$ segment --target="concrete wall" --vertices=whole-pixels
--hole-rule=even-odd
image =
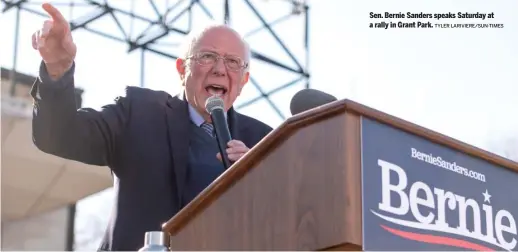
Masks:
[[[9,220],[6,218],[2,218],[1,227],[1,250],[32,251],[61,251],[66,250],[69,220],[69,209],[66,207],[55,210],[49,211],[22,219],[17,219]],[[19,73],[16,73],[16,85],[14,89],[14,95],[11,94],[11,80],[10,82],[11,72],[7,69],[1,68],[1,89],[2,97],[8,96],[33,101],[29,94],[30,89],[35,77]],[[80,103],[82,90],[77,89],[78,101]],[[2,205],[11,204],[2,198]]]
[[[51,250],[56,251],[62,251],[66,249],[68,218],[68,208],[63,208],[35,216],[33,216],[25,219],[2,223],[2,238],[1,251],[8,250],[26,251],[30,250],[35,251],[47,251]]]

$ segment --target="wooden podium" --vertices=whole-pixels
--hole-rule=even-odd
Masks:
[[[361,118],[367,118],[385,124],[410,134],[421,137],[429,141],[500,166],[518,173],[518,164],[442,135],[348,100],[341,100],[305,112],[290,118],[266,137],[254,148],[224,173],[186,207],[163,225],[163,230],[171,235],[171,250],[363,250],[363,239],[377,239],[374,237],[362,237],[362,179]]]

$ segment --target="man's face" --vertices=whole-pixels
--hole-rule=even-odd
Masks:
[[[206,31],[198,40],[187,60],[183,59],[177,59],[177,69],[180,75],[184,80],[185,89],[187,101],[193,106],[208,120],[210,119],[205,109],[205,103],[206,99],[214,95],[220,96],[223,100],[225,104],[225,110],[228,110],[232,105],[248,80],[249,73],[245,71],[243,66],[245,57],[245,47],[240,38],[231,31],[223,27],[217,27]]]

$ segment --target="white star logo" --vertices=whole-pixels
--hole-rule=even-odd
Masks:
[[[487,188],[486,191],[483,193],[482,193],[484,197],[484,202],[488,201],[486,202],[490,203],[490,201],[491,195],[489,194]]]

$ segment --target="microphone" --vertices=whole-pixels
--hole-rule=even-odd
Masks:
[[[212,96],[206,100],[205,107],[206,111],[210,114],[212,122],[216,135],[218,146],[222,159],[225,169],[229,168],[231,164],[226,152],[227,147],[227,143],[231,140],[231,136],[229,130],[227,121],[225,116],[224,105],[224,101],[220,97],[216,96]]]
[[[313,89],[302,89],[294,95],[291,101],[290,106],[291,115],[295,115],[308,110],[333,102],[337,100],[337,98],[331,95],[321,91]]]

